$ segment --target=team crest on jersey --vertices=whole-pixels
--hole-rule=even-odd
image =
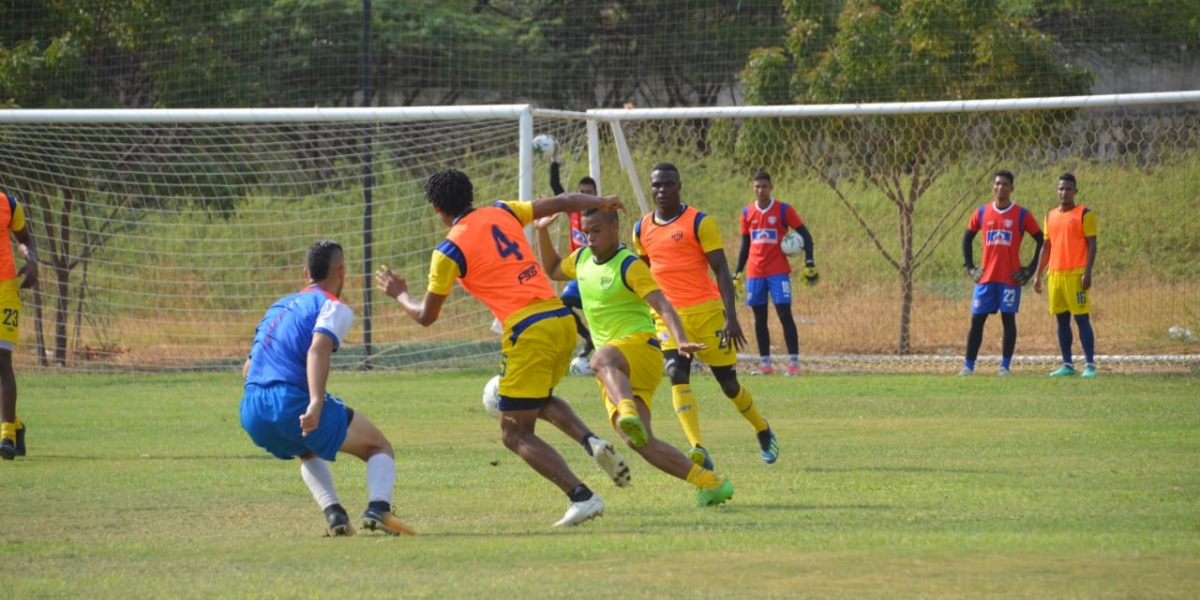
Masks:
[[[768,224],[772,226],[776,224],[776,217],[772,215],[768,217],[767,222]]]
[[[1005,219],[1004,222],[1004,227],[1007,229],[1011,229],[1013,226],[1013,221],[1010,219]]]
[[[683,239],[683,232],[679,229],[673,229],[671,232],[670,237],[673,241],[678,242]]]
[[[604,276],[600,278],[600,284],[601,288],[606,290],[610,288],[614,282],[614,278],[610,276]]]

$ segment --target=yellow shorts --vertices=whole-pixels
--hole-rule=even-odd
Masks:
[[[534,314],[519,322],[505,332],[502,344],[502,363],[500,375],[499,395],[516,400],[543,400],[549,397],[553,389],[566,374],[576,346],[576,326],[568,308],[564,307],[552,311]]]
[[[14,350],[19,340],[19,323],[22,306],[19,294],[19,286],[20,282],[18,277],[0,282],[0,349]]]
[[[725,320],[724,309],[718,308],[713,310],[692,314],[681,314],[680,319],[690,342],[706,344],[706,349],[696,353],[694,356],[710,367],[735,366],[737,361],[735,349],[726,339],[724,328]],[[669,333],[661,318],[655,315],[656,330],[664,351],[678,349],[678,345]]]
[[[663,377],[663,356],[657,338],[652,333],[641,333],[609,341],[607,345],[615,347],[625,358],[629,364],[630,370],[629,378],[634,396],[641,398],[648,408],[652,408],[652,398]],[[597,380],[605,406],[608,411],[610,423],[617,410],[616,406],[608,396],[603,385]]]
[[[1047,294],[1050,313],[1056,315],[1068,311],[1073,315],[1087,314],[1090,312],[1089,291],[1082,289],[1082,271],[1075,270],[1056,272],[1049,272],[1047,276]]]

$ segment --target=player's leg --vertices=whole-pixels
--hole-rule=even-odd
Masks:
[[[571,470],[561,455],[535,433],[536,423],[554,388],[565,374],[575,348],[575,330],[568,310],[535,314],[513,326],[511,333],[503,338],[501,350],[506,362],[499,388],[502,441],[507,448],[522,459],[536,472],[560,488],[572,502],[566,515],[554,525],[574,525],[603,514],[603,502]],[[577,414],[566,405],[561,418],[583,425]]]
[[[1001,364],[998,370],[998,375],[1003,376],[1010,374],[1011,363],[1015,350],[1015,346],[1017,339],[1017,332],[1016,315],[1019,311],[1021,296],[1021,286],[1010,286],[1001,284],[1000,314],[1002,323],[1002,355]]]
[[[5,348],[0,347],[0,459],[11,460],[17,456],[17,434],[16,409],[17,387],[12,360],[12,347]]]
[[[735,406],[743,417],[754,427],[759,444],[763,461],[769,464],[773,463],[778,459],[779,449],[776,437],[768,423],[760,414],[749,389],[739,383],[737,378],[736,369],[732,366],[712,367],[713,373],[725,394]]]
[[[646,444],[648,435],[633,397],[633,391],[630,381],[630,363],[619,347],[610,343],[598,348],[592,360],[593,373],[603,390],[606,398],[611,399],[616,411],[613,424],[631,446],[636,448]]]
[[[578,285],[576,281],[572,280],[565,286],[560,298],[565,305],[570,309],[575,322],[577,334],[585,343],[584,349],[580,352],[578,356],[586,358],[594,351],[594,345],[592,341],[590,331],[583,319],[581,315],[582,311],[582,300],[578,289]]]
[[[1051,376],[1067,376],[1075,374],[1072,355],[1073,335],[1070,323],[1070,313],[1066,311],[1055,315],[1057,326],[1056,333],[1062,357],[1062,366],[1057,370],[1051,373]]]
[[[768,278],[747,278],[746,285],[746,305],[751,308],[754,321],[755,336],[760,359],[760,364],[753,373],[759,375],[769,375],[774,373],[770,349],[770,334],[767,307],[768,303]]]
[[[784,339],[789,358],[789,364],[785,376],[791,376],[799,375],[798,330],[793,316],[791,303],[775,303],[776,313],[780,321]]]
[[[1050,272],[1047,277],[1047,299],[1050,313],[1055,316],[1057,326],[1056,333],[1062,357],[1062,366],[1049,375],[1057,377],[1075,375],[1072,353],[1073,339],[1073,334],[1070,323],[1070,309],[1072,305],[1072,299],[1079,286],[1078,277],[1072,277],[1059,272]]]
[[[1074,276],[1077,281],[1075,292],[1069,300],[1069,311],[1075,320],[1083,353],[1085,357],[1085,366],[1081,376],[1088,377],[1094,377],[1096,373],[1095,364],[1094,341],[1094,332],[1090,320],[1090,307],[1089,303],[1090,291],[1082,289],[1082,275]]]
[[[792,289],[790,276],[785,273],[772,276],[767,278],[769,295],[775,305],[775,310],[780,322],[789,358],[789,362],[785,376],[795,376],[799,374],[798,353],[798,336],[794,319],[791,312],[792,300]]]
[[[596,435],[579,417],[565,400],[555,395],[551,395],[539,414],[539,419],[548,422],[570,438],[579,442],[587,454],[596,462],[597,466],[607,474],[619,488],[629,486],[631,478],[629,467],[621,455],[610,442]]]
[[[339,451],[356,456],[366,463],[366,484],[368,495],[368,505],[362,516],[362,525],[365,529],[382,531],[395,535],[416,535],[414,531],[395,515],[392,508],[392,496],[394,491],[396,466],[393,447],[383,432],[364,416],[342,406],[347,418],[346,437]]]
[[[976,284],[973,291],[971,320],[966,343],[966,349],[963,369],[959,372],[960,376],[973,375],[979,350],[982,344],[983,334],[988,316],[999,309],[999,293],[996,284]]]

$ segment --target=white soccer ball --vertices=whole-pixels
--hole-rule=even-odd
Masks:
[[[802,236],[794,230],[787,233],[782,239],[780,243],[781,249],[786,256],[794,256],[803,252],[804,248],[804,241]]]
[[[593,372],[590,366],[590,362],[588,358],[579,356],[571,360],[569,371],[571,374],[577,376],[592,376]]]
[[[497,419],[501,418],[501,413],[498,406],[500,400],[498,388],[501,376],[497,375],[488,381],[483,390],[482,399],[483,406],[488,413]]]
[[[546,158],[553,158],[556,147],[556,142],[553,137],[544,134],[535,137],[532,141],[533,152],[535,157],[539,159]]]

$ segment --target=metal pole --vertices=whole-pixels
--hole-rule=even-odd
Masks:
[[[365,123],[363,127],[362,179],[363,197],[363,330],[364,358],[362,364],[363,369],[371,369],[372,343],[372,330],[371,307],[373,271],[373,234],[372,211],[373,189],[372,123]],[[372,9],[370,0],[363,0],[362,99],[362,106],[369,107],[371,102],[371,62],[370,58]]]

